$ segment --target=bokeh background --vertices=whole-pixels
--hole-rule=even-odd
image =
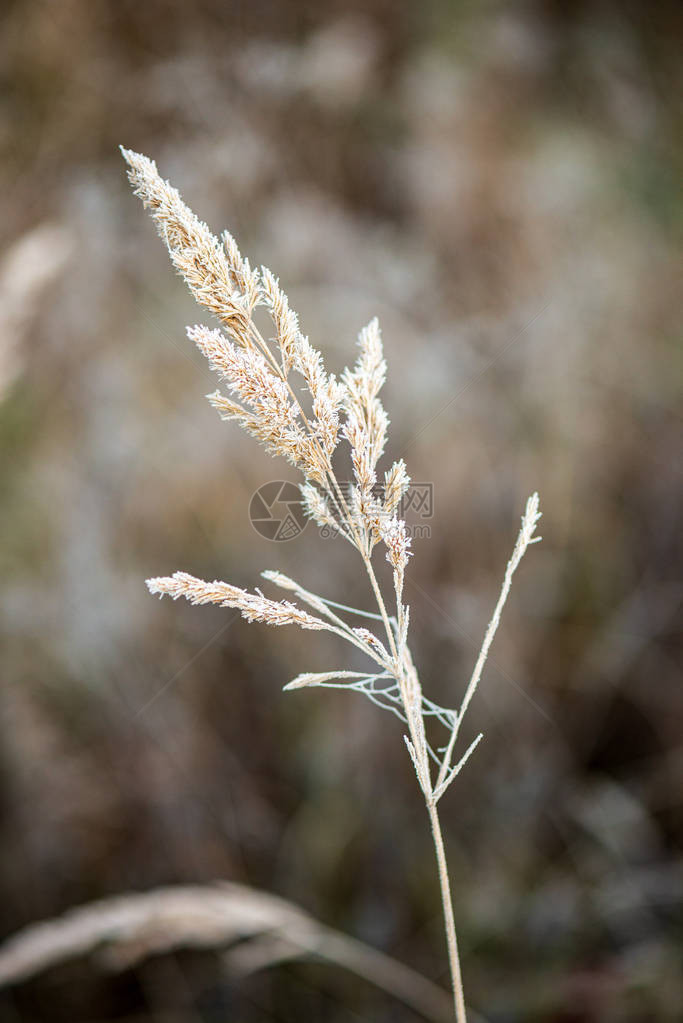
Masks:
[[[426,691],[447,705],[458,702],[490,615],[527,494],[540,490],[543,538],[522,564],[467,730],[486,739],[443,804],[468,1002],[490,1023],[641,1023],[680,1020],[683,1009],[682,689],[680,670],[681,547],[680,340],[681,7],[674,2],[356,2],[5,0],[0,25],[0,646],[0,936],[95,898],[168,884],[233,879],[280,895],[447,986],[439,900],[426,818],[396,721],[350,693],[280,692],[294,674],[337,664],[342,653],[330,639],[248,625],[229,612],[152,600],[143,579],[180,568],[250,587],[263,568],[279,568],[332,598],[368,607],[369,594],[351,557],[311,526],[289,543],[268,543],[248,522],[249,497],[263,482],[296,478],[213,412],[202,396],[215,385],[183,333],[200,318],[125,178],[118,144],[150,154],[203,220],[234,232],[246,254],[277,272],[311,337],[335,372],[352,360],[357,329],[379,315],[389,364],[390,459],[404,455],[414,480],[434,484],[430,540],[415,541],[409,585],[414,649]],[[226,974],[216,953],[178,952],[111,976],[87,957],[0,992],[0,1019],[11,1021],[407,1021],[418,1017],[385,993],[328,964],[284,964],[240,981]]]

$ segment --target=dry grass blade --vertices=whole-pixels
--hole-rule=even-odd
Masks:
[[[440,1022],[450,1019],[450,999],[445,991],[408,967],[374,949],[325,926],[288,901],[235,883],[221,883],[209,886],[168,887],[142,894],[133,893],[106,899],[69,911],[64,916],[29,926],[0,945],[0,986],[18,983],[60,963],[84,955],[96,954],[102,966],[114,971],[130,967],[153,955],[181,948],[221,949],[246,940],[224,956],[228,967],[241,974],[271,966],[284,959],[317,958],[344,967],[396,997],[426,1018]]]

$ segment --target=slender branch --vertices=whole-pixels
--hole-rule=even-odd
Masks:
[[[437,790],[442,784],[445,778],[449,768],[457,736],[458,728],[458,718],[459,716],[457,712],[453,712],[451,728],[451,732],[448,744],[445,750],[443,758],[437,778],[435,786]]]
[[[382,594],[369,556],[365,552],[361,550],[361,554],[377,603],[382,619],[387,637],[390,651],[396,661],[398,669],[398,658],[397,649],[393,632]]]
[[[521,528],[511,557],[507,565],[503,583],[499,597],[487,629],[482,646],[455,722],[452,740],[449,744],[449,753],[451,754],[464,716],[478,685],[493,640],[500,622],[501,613],[509,593],[513,575],[529,545],[540,541],[541,537],[533,537],[536,524],[541,515],[538,509],[539,503],[538,493],[535,493],[528,498]],[[450,762],[450,756],[443,760],[447,770]]]
[[[483,737],[483,733],[479,733],[465,752],[458,763],[453,767],[442,781],[435,786],[434,793],[434,800],[438,801],[455,778],[460,772],[476,748]]]
[[[382,621],[381,615],[373,612],[369,612],[354,608],[331,600],[326,598],[320,598],[324,604],[347,612],[361,617],[373,619],[378,621]]]

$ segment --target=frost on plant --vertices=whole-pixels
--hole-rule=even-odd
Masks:
[[[274,456],[282,456],[302,474],[301,491],[305,513],[319,525],[335,529],[360,555],[376,598],[377,612],[360,612],[319,596],[278,572],[263,572],[267,581],[290,593],[315,614],[288,600],[269,600],[258,588],[253,594],[224,582],[205,582],[183,572],[147,581],[151,593],[238,609],[248,621],[331,631],[364,653],[369,661],[366,673],[340,668],[321,673],[302,673],[284,687],[289,690],[315,686],[352,688],[398,716],[406,725],[405,739],[430,815],[439,857],[437,803],[481,739],[480,734],[457,760],[454,751],[462,720],[476,688],[508,594],[512,576],[528,546],[540,539],[533,534],[540,515],[537,493],[528,500],[516,546],[507,567],[501,593],[459,709],[441,708],[423,694],[408,644],[409,608],[403,601],[404,577],[411,551],[406,525],[396,514],[410,481],[403,459],[384,471],[382,498],[378,498],[378,465],[385,447],[389,422],[380,397],[387,370],[377,318],[359,332],[356,364],[337,379],[326,371],[321,354],[311,345],[276,278],[268,268],[253,269],[227,231],[219,240],[185,205],[177,190],[159,176],[154,161],[124,148],[131,185],[151,213],[175,267],[199,303],[215,316],[221,327],[189,326],[187,333],[224,384],[207,398],[223,419],[234,419]],[[445,863],[439,863],[458,1021],[465,1019]],[[380,544],[394,574],[390,601],[381,591],[370,557]],[[347,451],[354,483],[347,491],[334,473],[332,459],[339,446]],[[264,338],[253,319],[256,307],[265,309],[272,323],[272,338]],[[359,614],[375,625],[375,631],[351,623]],[[306,391],[305,412],[298,395]]]

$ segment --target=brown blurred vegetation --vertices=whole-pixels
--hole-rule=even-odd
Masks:
[[[352,559],[310,527],[291,543],[268,543],[248,523],[248,498],[264,481],[294,478],[216,416],[202,397],[214,383],[184,337],[184,325],[200,318],[125,181],[118,143],[148,153],[213,228],[230,227],[247,255],[272,266],[333,371],[352,359],[357,329],[379,314],[389,363],[390,458],[404,454],[413,479],[435,484],[431,540],[415,543],[409,595],[414,646],[426,690],[444,704],[456,703],[490,613],[527,493],[541,491],[543,543],[531,551],[519,574],[469,725],[486,738],[444,804],[468,1001],[492,1023],[641,1023],[681,1019],[683,692],[679,665],[681,586],[680,335],[681,7],[673,3],[362,3],[5,1],[0,26],[0,178],[3,196],[0,340],[0,719],[1,935],[90,899],[162,884],[230,878],[275,892],[446,984],[439,904],[425,817],[397,724],[353,695],[279,691],[294,674],[338,663],[332,642],[247,625],[228,612],[152,601],[142,580],[178,568],[251,586],[262,568],[279,568],[332,598],[363,607],[369,599]],[[0,994],[2,1020],[330,1021],[414,1019],[408,1010],[328,966],[284,966],[234,984],[209,952],[160,957],[113,980],[84,961]],[[17,249],[38,228],[40,244]]]

